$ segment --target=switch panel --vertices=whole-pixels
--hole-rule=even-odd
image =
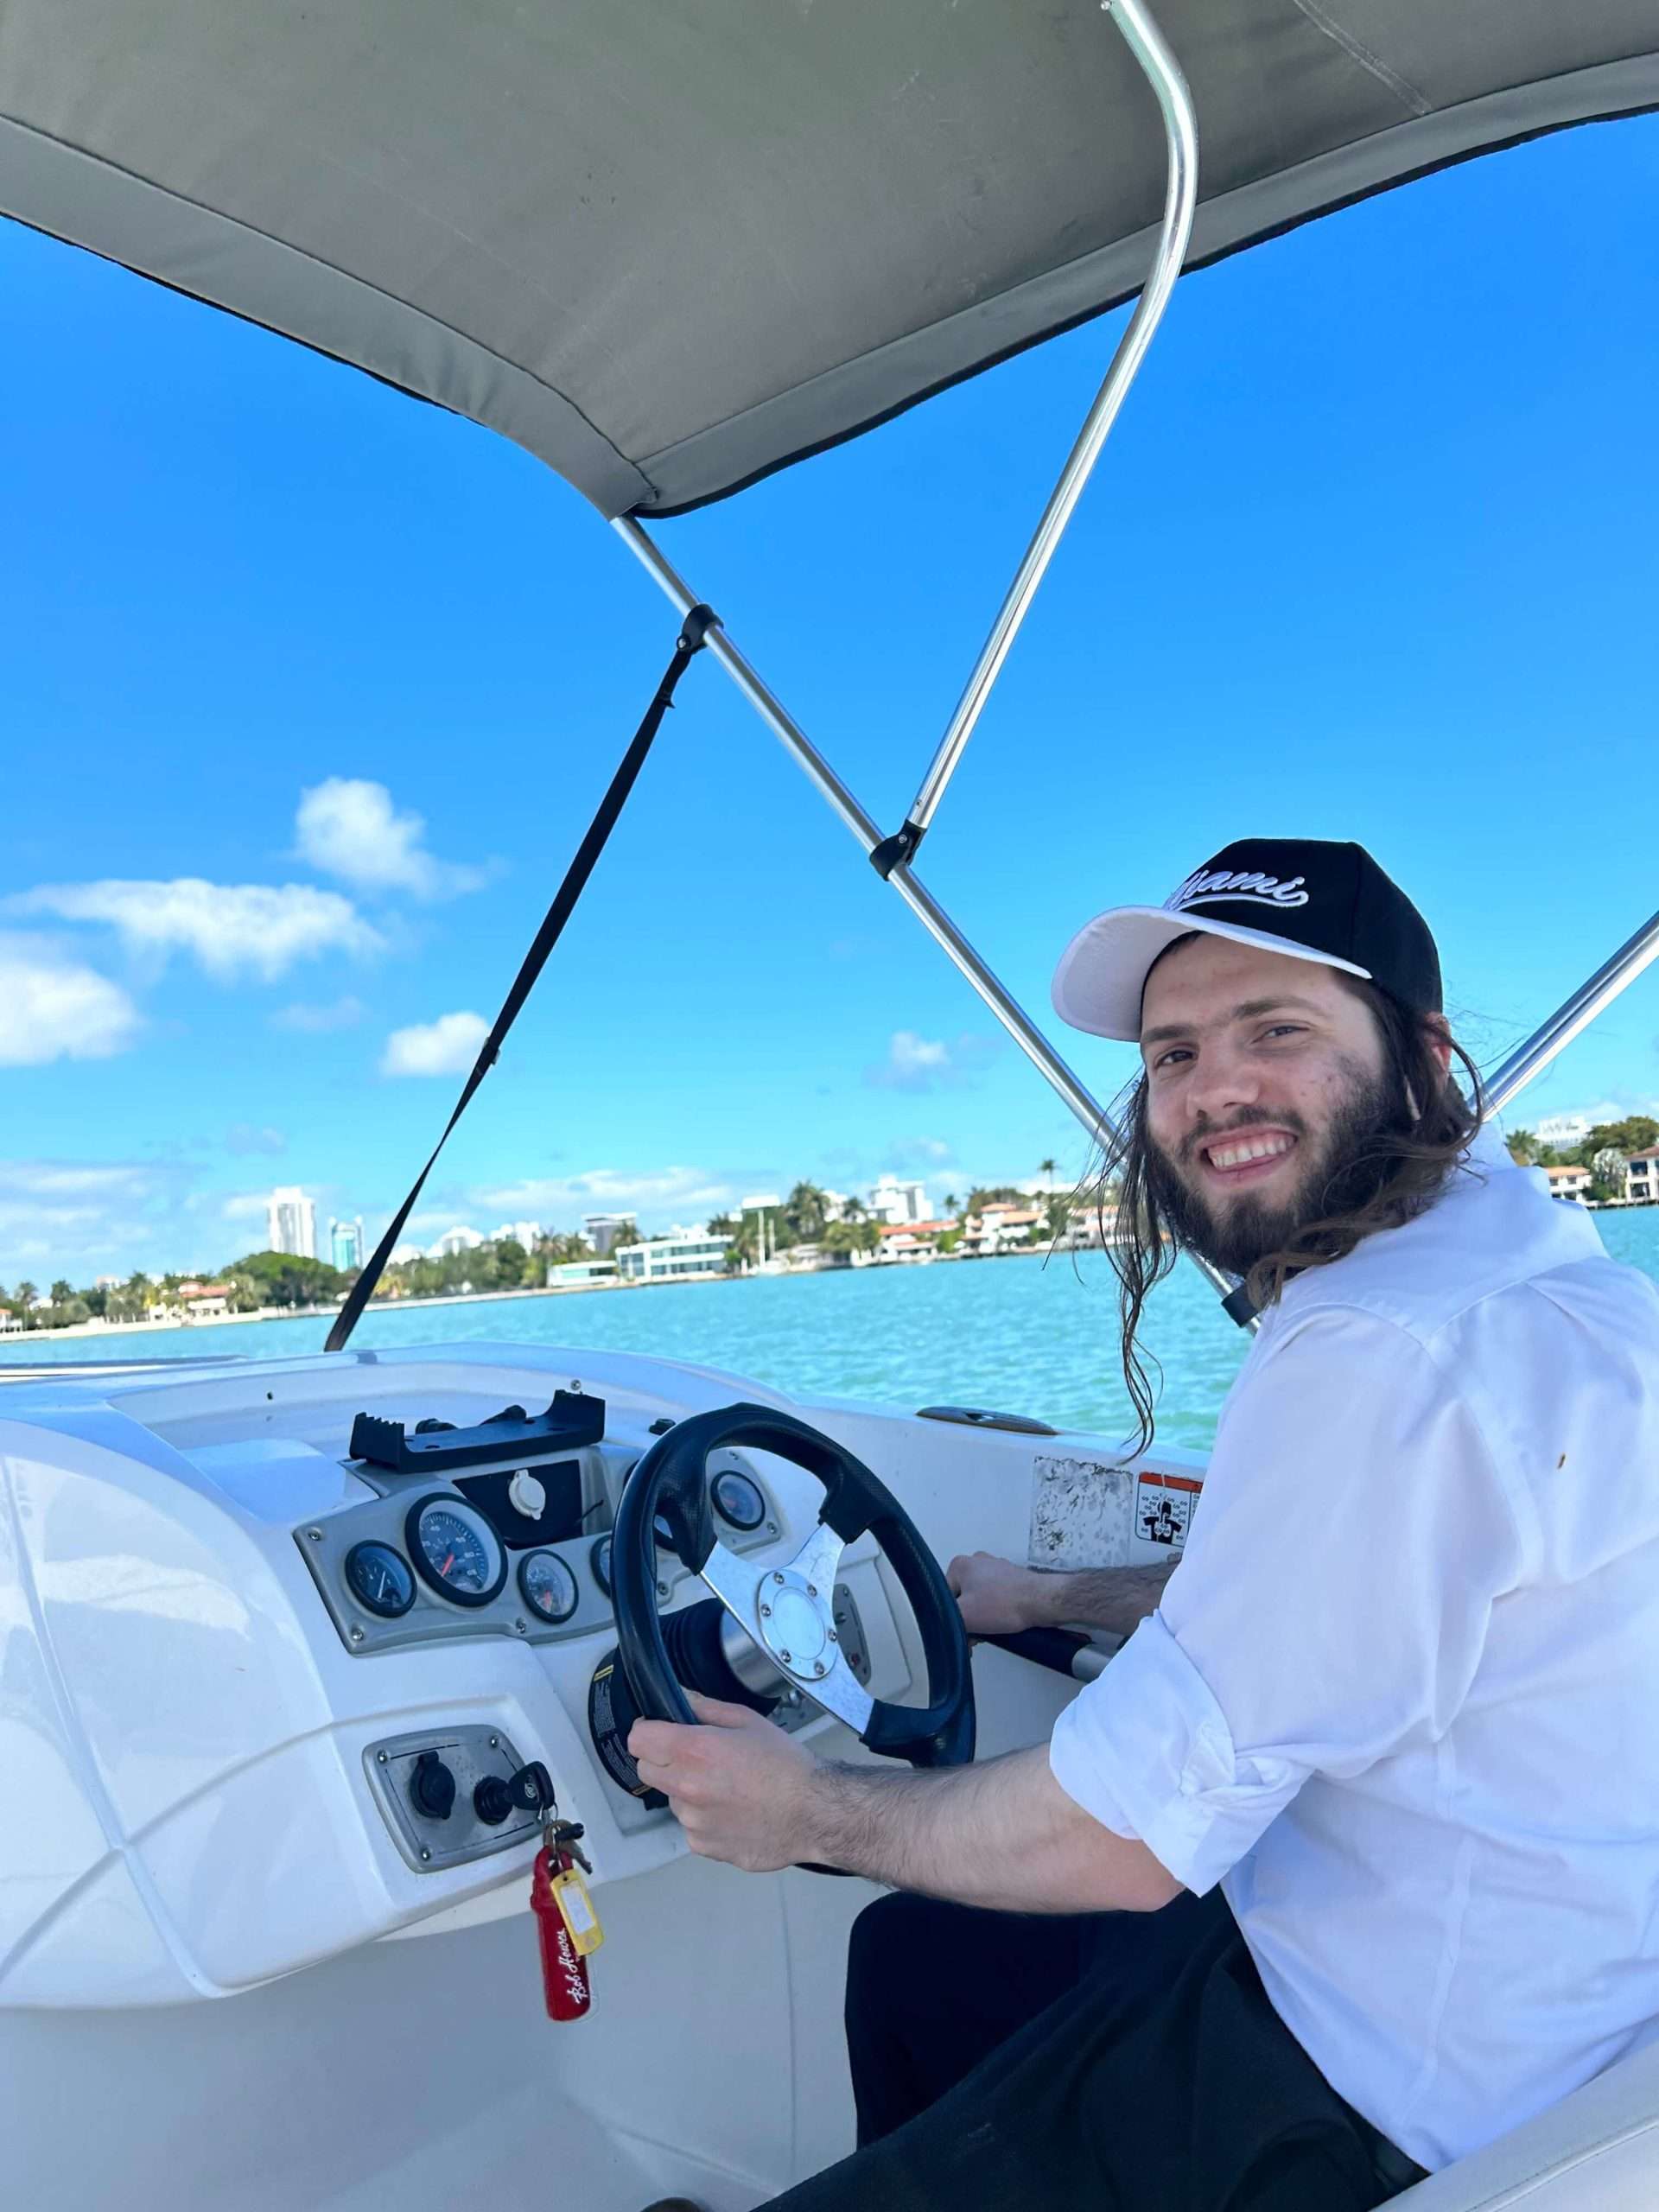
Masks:
[[[505,1785],[523,1764],[511,1739],[501,1730],[470,1724],[451,1731],[423,1730],[372,1743],[363,1754],[370,1789],[404,1859],[418,1872],[434,1872],[534,1840],[540,1833],[540,1817],[514,1808],[505,1818],[492,1821],[482,1817],[474,1801],[480,1784],[493,1779]],[[499,1809],[489,1793],[483,1802],[492,1809]]]

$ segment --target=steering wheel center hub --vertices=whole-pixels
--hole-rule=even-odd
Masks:
[[[830,1671],[831,1618],[828,1596],[815,1590],[800,1574],[790,1570],[776,1570],[767,1575],[761,1585],[758,1601],[760,1637],[769,1654],[787,1674],[809,1683]]]

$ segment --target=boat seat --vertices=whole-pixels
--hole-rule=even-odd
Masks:
[[[1615,2065],[1535,2118],[1389,2201],[1404,2212],[1491,2212],[1523,2205],[1531,2212],[1651,2212],[1659,2202],[1659,2041]]]

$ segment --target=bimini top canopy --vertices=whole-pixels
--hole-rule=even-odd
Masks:
[[[607,514],[666,512],[721,495],[1135,290],[1144,278],[1164,195],[1165,147],[1156,105],[1096,0],[9,0],[0,16],[0,210],[357,365],[507,435],[548,461]],[[1555,126],[1659,105],[1659,9],[1653,0],[1164,0],[1157,16],[1191,86],[1200,127],[1202,195],[1188,261],[1203,261],[1416,173]]]

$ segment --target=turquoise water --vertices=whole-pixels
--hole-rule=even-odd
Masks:
[[[1117,1366],[1115,1281],[1100,1255],[866,1269],[369,1313],[353,1338],[365,1348],[471,1339],[519,1340],[586,1349],[634,1351],[724,1368],[787,1392],[861,1398],[912,1409],[934,1402],[991,1406],[1115,1437],[1131,1428],[1131,1409]],[[1143,1336],[1166,1371],[1158,1433],[1166,1441],[1206,1448],[1222,1400],[1247,1346],[1196,1271],[1184,1263],[1152,1298]],[[258,1356],[321,1350],[327,1324],[322,1316],[280,1321],[54,1340],[39,1336],[0,1346],[0,1364],[236,1354]],[[1596,1217],[1609,1252],[1659,1280],[1659,1208]]]

